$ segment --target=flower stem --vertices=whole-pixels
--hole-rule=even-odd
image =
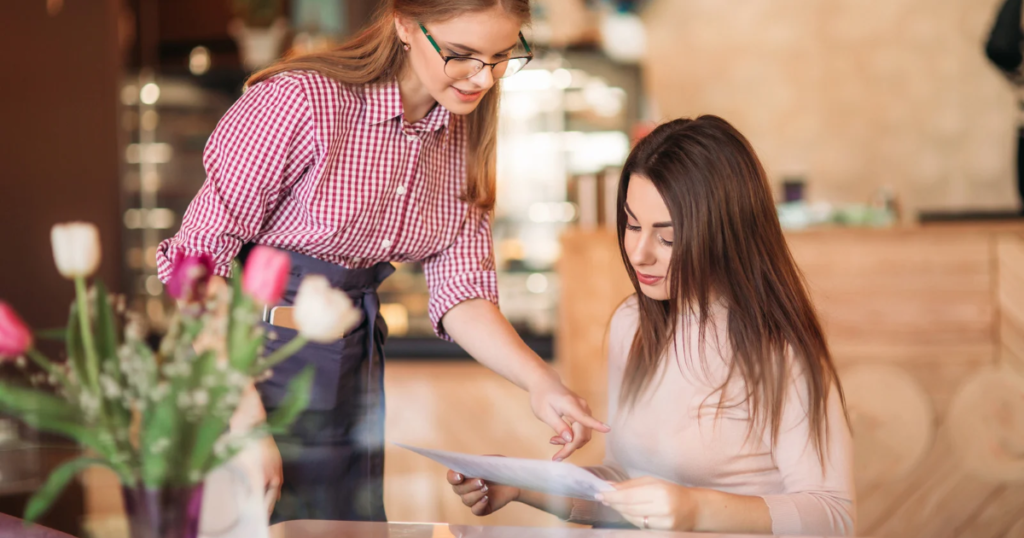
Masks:
[[[98,377],[98,358],[91,327],[88,305],[88,296],[84,277],[75,276],[76,296],[78,307],[79,322],[86,356],[86,367],[88,376],[89,386],[93,389],[95,393],[99,394]]]
[[[53,375],[58,379],[65,389],[70,392],[72,388],[69,380],[59,368],[51,362],[48,358],[38,351],[34,349],[30,349],[26,353],[29,358],[48,373]]]
[[[300,334],[278,349],[269,356],[257,362],[252,375],[258,374],[276,365],[291,356],[305,345],[309,340]]]

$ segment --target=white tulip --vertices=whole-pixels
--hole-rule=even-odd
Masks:
[[[321,275],[312,275],[303,279],[296,294],[294,319],[300,333],[312,342],[330,343],[339,339],[347,332],[358,325],[362,318],[362,313],[354,307],[350,298],[343,292],[331,287],[327,279]]]
[[[99,233],[94,224],[81,222],[72,222],[53,226],[51,233],[51,240],[54,257],[58,270],[62,276],[69,279],[91,276],[96,270],[100,262],[101,253]]]

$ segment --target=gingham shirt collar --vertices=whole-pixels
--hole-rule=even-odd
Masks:
[[[367,86],[366,94],[367,110],[366,117],[369,124],[374,125],[398,118],[402,118],[404,110],[397,78],[387,82],[372,84]],[[436,104],[426,116],[420,120],[406,126],[416,131],[425,132],[433,132],[449,126],[451,119],[451,113],[442,104]]]

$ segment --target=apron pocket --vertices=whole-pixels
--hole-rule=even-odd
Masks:
[[[309,410],[327,410],[334,409],[338,400],[339,380],[353,368],[358,368],[359,364],[345,364],[342,357],[352,353],[345,353],[347,346],[358,344],[359,340],[346,338],[328,344],[309,342],[293,355],[272,368],[273,375],[267,380],[256,385],[265,407],[269,410],[277,407],[286,395],[289,382],[310,364],[315,367],[315,373],[310,395]],[[276,333],[277,338],[272,340],[268,337],[265,342],[263,356],[269,355],[297,336],[297,330],[263,324],[267,333]]]

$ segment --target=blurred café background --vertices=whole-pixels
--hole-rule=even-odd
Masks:
[[[631,292],[614,239],[615,185],[632,141],[663,120],[712,112],[729,120],[750,138],[769,172],[791,249],[807,279],[842,374],[855,435],[859,534],[883,537],[1024,537],[1024,230],[1018,186],[1022,112],[1017,74],[1001,72],[985,52],[1002,0],[533,0],[533,25],[524,32],[538,55],[525,71],[503,81],[497,209],[493,225],[502,310],[534,349],[604,417],[606,326],[615,307]],[[156,274],[154,248],[177,230],[188,203],[205,180],[201,154],[210,132],[240,93],[247,74],[285,54],[331,47],[364,26],[378,6],[375,0],[5,0],[0,6],[0,294],[38,328],[61,325],[74,290],[53,268],[48,231],[55,222],[85,220],[98,224],[105,243],[101,275],[147,316],[157,337],[173,309]],[[404,263],[382,289],[383,312],[392,333],[387,346],[388,441],[466,452],[540,458],[552,456],[547,428],[532,417],[525,394],[432,335],[427,317],[427,292],[420,266]],[[476,519],[449,490],[440,465],[388,446],[385,499],[390,520],[499,525],[566,525],[553,517],[519,505]],[[0,512],[17,515],[51,468],[76,453],[78,448],[0,416]],[[119,536],[121,503],[116,478],[95,470],[67,493],[44,523],[79,536]],[[605,440],[599,436],[569,461],[583,466],[601,461]]]

